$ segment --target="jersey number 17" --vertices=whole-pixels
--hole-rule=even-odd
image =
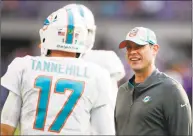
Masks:
[[[84,90],[84,82],[67,79],[62,78],[57,80],[57,82],[53,84],[52,81],[52,77],[46,76],[39,76],[35,79],[35,83],[34,86],[39,89],[39,96],[37,104],[36,114],[34,123],[33,128],[36,129],[45,131],[44,130],[46,120],[49,102],[50,95],[51,91],[51,86],[54,85],[54,93],[56,93],[59,95],[65,94],[66,91],[70,91],[71,92],[67,100],[63,105],[60,111],[59,111],[51,125],[49,127],[48,131],[53,132],[59,133],[65,124],[68,118],[69,117],[81,96]]]

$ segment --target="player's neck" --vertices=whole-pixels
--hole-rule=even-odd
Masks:
[[[152,73],[156,68],[155,65],[152,65],[142,71],[135,72],[135,83],[141,83],[145,81]]]
[[[76,57],[76,53],[71,52],[57,51],[53,50],[55,51],[51,51],[50,55],[48,56],[53,57],[74,57],[75,58]]]

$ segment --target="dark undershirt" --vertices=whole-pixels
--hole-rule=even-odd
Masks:
[[[134,87],[140,84],[141,83],[137,83],[133,82],[133,85]]]

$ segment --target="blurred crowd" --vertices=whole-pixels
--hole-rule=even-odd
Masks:
[[[173,21],[178,20],[183,21],[190,20],[192,11],[191,6],[191,1],[143,1],[137,0],[139,1],[95,1],[91,2],[87,1],[80,2],[83,4],[89,7],[89,6],[94,5],[92,9],[92,10],[95,15],[95,17],[111,18],[111,17],[115,18],[126,19],[137,19],[141,20],[145,19],[149,19],[149,18],[157,20],[169,20]],[[3,1],[2,4],[2,16],[5,17],[11,17],[32,18],[38,18],[39,16],[44,15],[50,12],[46,12],[48,11],[52,11],[58,9],[58,7],[62,7],[66,4],[73,3],[73,1],[70,2],[66,1],[25,1],[16,0],[12,1]]]
[[[192,11],[191,6],[192,6],[191,1],[127,1],[95,1],[93,2],[85,1],[80,3],[89,7],[93,6],[92,10],[97,20],[109,19],[134,20],[142,21],[150,19],[156,21],[178,21],[187,22],[191,21],[191,15]],[[180,44],[174,47],[167,44],[166,47],[162,52],[168,53],[170,46],[170,50],[173,50],[173,55],[172,52],[169,54],[174,56],[166,61],[162,56],[157,56],[157,66],[161,71],[165,72],[173,78],[181,83],[185,89],[189,97],[191,105],[192,103],[192,67],[191,63],[192,55],[192,43],[186,42],[188,43]],[[46,1],[25,1],[16,0],[12,1],[2,1],[2,19],[7,18],[22,18],[26,19],[31,18],[41,18],[42,16],[46,16],[53,11],[65,5],[74,2],[64,2],[60,1],[56,2]],[[1,54],[1,76],[6,72],[8,64],[17,56],[34,55],[38,55],[38,49],[34,42],[18,42],[18,43],[11,38],[7,40],[4,40],[2,35]],[[112,44],[111,40],[107,40],[107,38],[99,35],[97,38],[94,49],[111,50],[115,51],[122,61],[125,67],[126,72],[126,76],[119,82],[119,86],[120,85],[129,79],[133,73],[126,61],[125,57],[118,49],[113,46],[109,46]],[[8,93],[5,88],[1,88],[1,109],[6,98]],[[17,46],[13,48],[13,44]]]

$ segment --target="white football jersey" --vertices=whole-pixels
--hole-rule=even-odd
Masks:
[[[48,57],[38,57],[26,56],[21,58],[15,58],[9,66],[7,72],[1,79],[1,83],[2,85],[22,98],[22,103],[20,119],[21,135],[53,135],[57,134],[66,135],[83,135],[91,133],[89,129],[93,121],[98,121],[101,127],[100,134],[114,134],[114,116],[107,117],[109,111],[105,112],[102,110],[94,113],[95,109],[100,109],[100,107],[110,106],[110,92],[112,87],[109,73],[106,70],[95,64],[90,62],[86,62],[82,59],[70,58]],[[100,114],[104,116],[103,118],[98,117]],[[110,125],[104,126],[107,122]],[[2,118],[1,123],[5,122]],[[94,122],[93,125],[98,124]],[[105,120],[107,118],[110,120]]]
[[[96,63],[97,64],[104,68],[110,73],[112,78],[114,78],[118,81],[120,80],[125,76],[125,72],[124,67],[120,59],[114,51],[104,50],[91,50],[87,52],[83,57],[84,60]]]
[[[113,108],[114,108],[116,100],[117,93],[118,91],[118,87],[117,82],[122,79],[125,75],[125,72],[124,67],[120,59],[114,51],[100,50],[90,50],[90,51],[86,53],[83,57],[84,60],[95,63],[99,65],[103,68],[104,68],[109,72],[111,76],[112,84],[111,99],[113,104]]]

